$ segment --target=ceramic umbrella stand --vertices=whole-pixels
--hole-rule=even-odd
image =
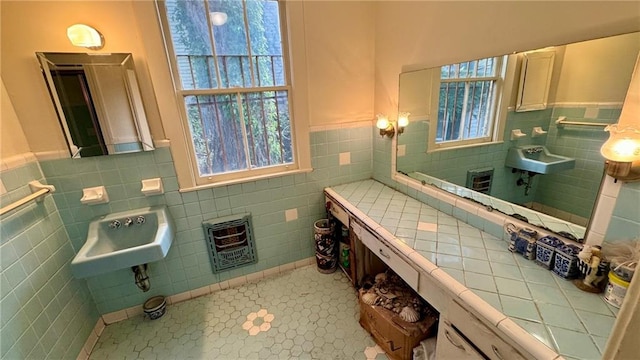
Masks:
[[[314,232],[317,267],[318,271],[322,273],[331,273],[335,272],[337,265],[336,240],[333,235],[332,227],[328,219],[320,219],[314,223]]]

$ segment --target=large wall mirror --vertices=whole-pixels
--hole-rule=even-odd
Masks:
[[[468,197],[511,215],[524,217],[531,223],[577,239],[584,238],[603,176],[604,160],[599,151],[608,136],[603,127],[618,120],[640,48],[640,32],[622,35],[491,58],[402,73],[400,77],[399,112],[409,112],[411,121],[397,140],[397,172],[427,184],[433,184],[458,195]],[[513,164],[516,149],[521,150],[519,156],[544,163],[541,170]],[[567,160],[566,166],[554,167],[543,158],[547,153]],[[528,106],[521,106],[525,99]]]
[[[128,53],[95,54],[75,53],[45,53],[37,52],[37,56],[72,157],[75,158],[154,150],[154,149],[135,72],[132,55]]]

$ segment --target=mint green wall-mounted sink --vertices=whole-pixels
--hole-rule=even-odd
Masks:
[[[573,169],[575,166],[575,159],[563,156],[552,154],[543,146],[537,145],[527,145],[523,146],[513,147],[508,150],[505,165],[517,169],[524,170],[541,174],[548,174]]]
[[[90,223],[86,242],[71,263],[72,274],[77,278],[83,278],[160,260],[166,257],[175,235],[175,227],[166,206],[155,206],[105,215],[94,220]]]

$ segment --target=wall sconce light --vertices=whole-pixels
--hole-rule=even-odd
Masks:
[[[224,12],[210,12],[210,18],[212,25],[216,26],[220,26],[225,24],[226,23],[228,19],[228,15]]]
[[[604,129],[610,133],[610,137],[603,145],[601,149],[601,153],[607,160],[605,164],[605,168],[607,175],[623,181],[640,181],[640,130],[630,126],[619,129],[617,124],[613,125],[609,125]]]
[[[409,117],[410,113],[406,112],[399,112],[397,122],[398,131],[397,129],[398,135],[399,135],[403,133],[406,126],[408,126],[409,122]]]
[[[105,41],[103,35],[93,27],[83,24],[74,24],[67,28],[67,36],[72,44],[75,46],[87,48],[91,50],[99,50],[103,48]]]
[[[379,132],[382,137],[387,136],[391,138],[395,135],[395,130],[392,123],[389,121],[387,116],[382,114],[378,114],[377,117],[376,127],[379,129]]]

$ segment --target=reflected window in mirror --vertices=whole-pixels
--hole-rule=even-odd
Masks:
[[[504,81],[504,74],[503,57],[493,57],[460,63],[440,66],[439,91],[437,110],[438,115],[436,131],[431,133],[430,148],[433,149],[488,142],[492,141],[497,138],[496,127],[496,107],[501,86]]]

